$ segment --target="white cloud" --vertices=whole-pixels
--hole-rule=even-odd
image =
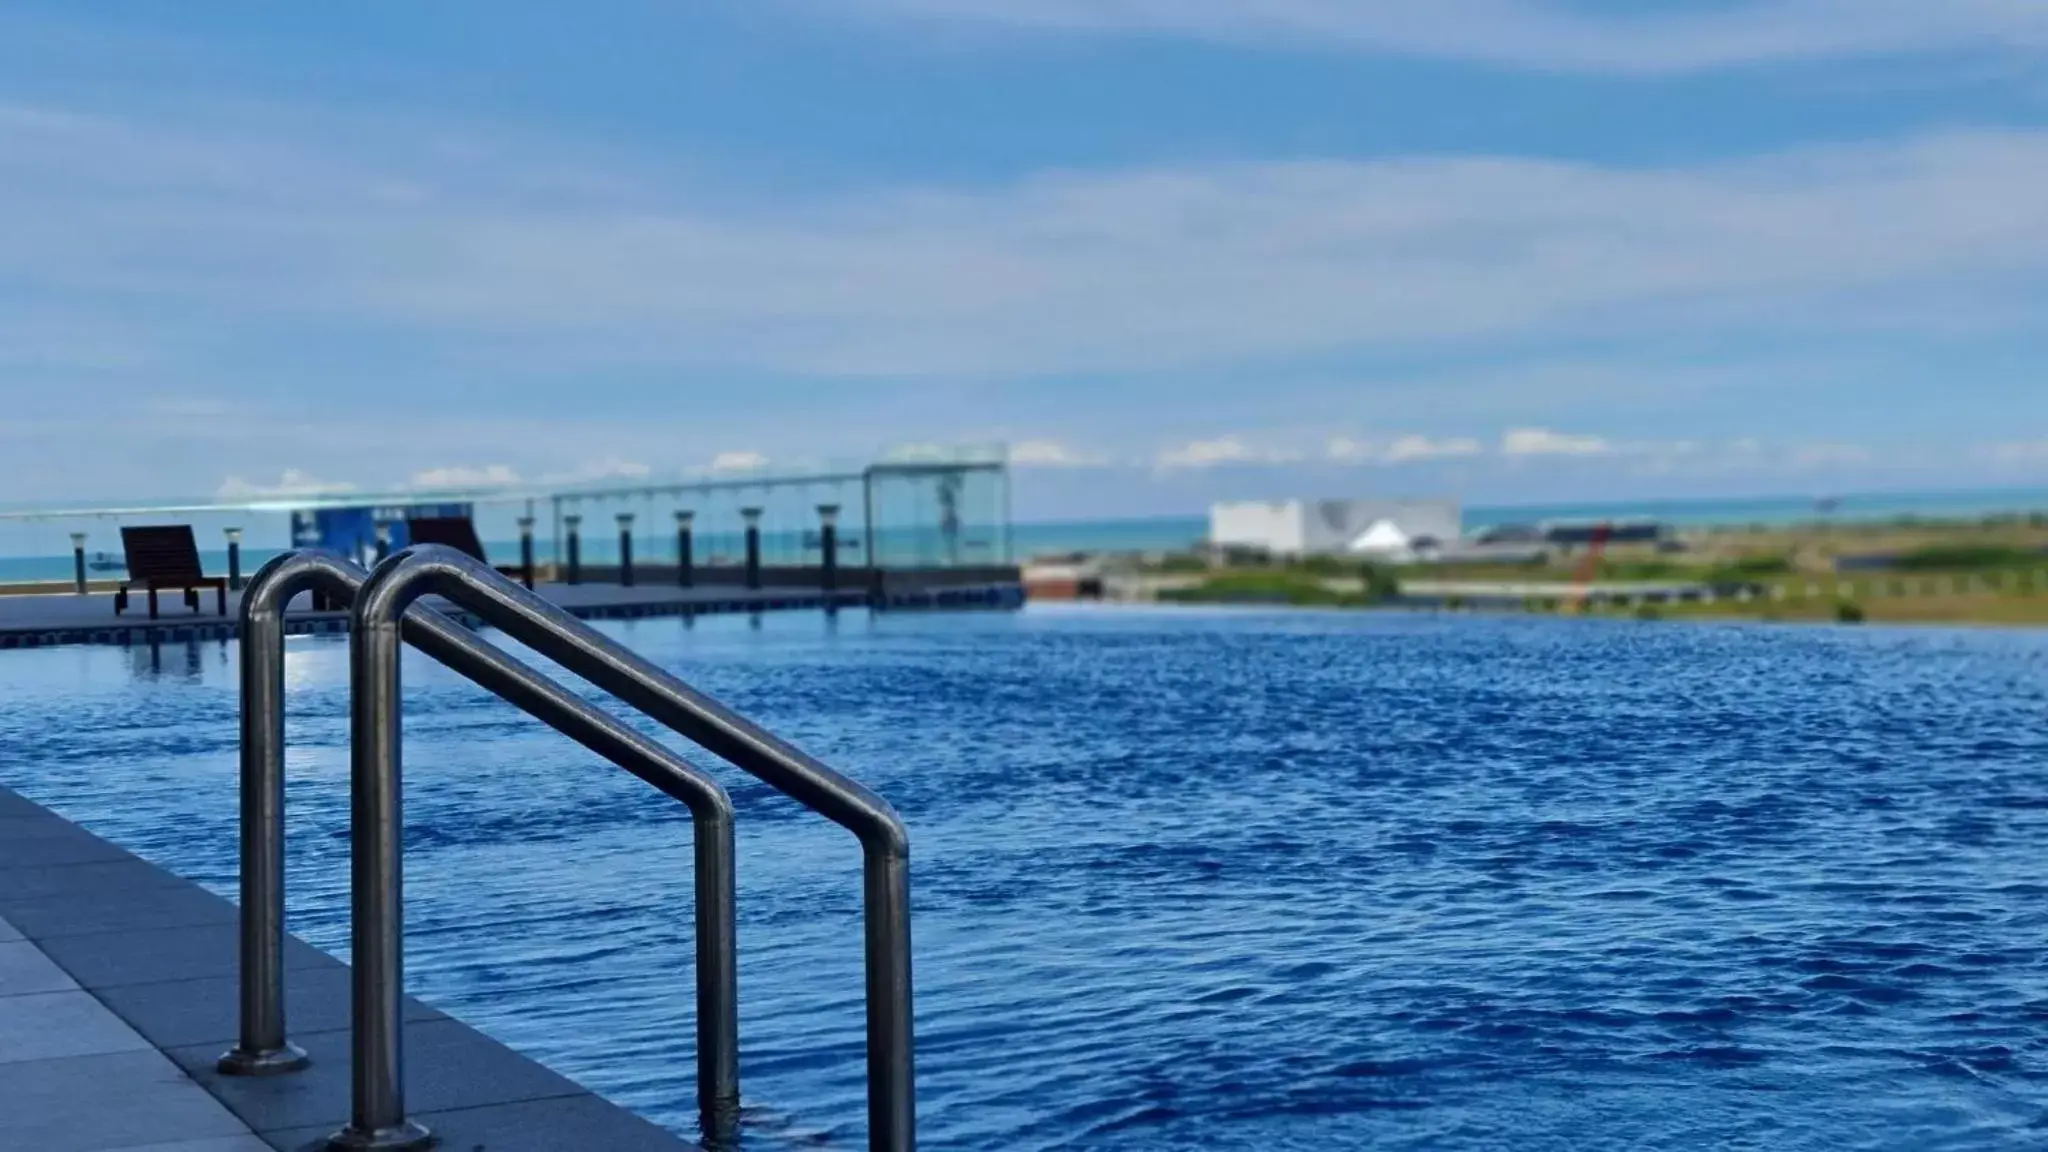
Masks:
[[[1234,436],[1217,439],[1191,442],[1180,447],[1161,452],[1155,461],[1159,467],[1168,469],[1212,467],[1219,464],[1249,462],[1257,458],[1255,453]]]
[[[2010,467],[2029,467],[2037,465],[2048,465],[2048,437],[2039,440],[2008,442],[1987,446],[1980,454],[1995,464]]]
[[[1325,446],[1324,455],[1329,460],[1342,463],[1372,463],[1392,465],[1440,459],[1476,456],[1484,453],[1484,446],[1476,439],[1465,437],[1436,439],[1411,433],[1388,441],[1361,440],[1343,436],[1332,438]]]
[[[651,475],[652,470],[647,464],[612,456],[607,456],[564,470],[547,473],[538,478],[542,484],[571,484],[594,483],[610,480],[641,480]]]
[[[757,451],[728,451],[717,454],[707,466],[708,471],[715,473],[736,473],[762,470],[769,466],[770,458]]]
[[[298,469],[285,469],[276,483],[251,482],[239,476],[229,476],[216,491],[217,498],[225,500],[254,500],[275,497],[332,495],[348,493],[357,490],[353,484],[322,480]]]
[[[409,340],[442,352],[490,347],[528,372],[588,372],[596,365],[906,378],[1027,378],[1054,373],[1219,369],[1363,349],[1638,333],[1645,338],[1874,326],[1901,333],[1955,323],[2028,325],[2048,270],[2048,238],[2034,190],[2048,183],[2048,132],[1964,132],[1694,166],[1612,166],[1512,157],[1455,157],[1222,164],[1184,169],[1043,175],[1007,186],[861,192],[830,199],[713,206],[650,175],[652,191],[547,198],[531,193],[532,174],[509,162],[455,164],[388,134],[294,140],[145,122],[0,113],[0,242],[11,278],[89,331],[104,317],[146,311],[195,345],[232,336],[219,325]],[[434,194],[398,201],[363,191],[399,178]]]
[[[904,463],[933,463],[951,461],[957,450],[946,445],[932,442],[914,442],[893,445],[882,452],[882,459],[887,462]]]
[[[1900,56],[1960,51],[2037,53],[2048,46],[2048,9],[2035,0],[1779,0],[1660,11],[1645,3],[1642,10],[1600,15],[1558,0],[860,0],[855,10],[1077,32],[1151,34],[1462,60],[1540,70],[1656,75],[1807,60]]]
[[[1391,463],[1474,456],[1483,452],[1483,446],[1475,439],[1461,437],[1437,440],[1417,435],[1400,437],[1388,447],[1385,457]]]
[[[1566,456],[1596,456],[1609,454],[1616,448],[1609,440],[1599,436],[1561,433],[1539,428],[1522,428],[1507,431],[1501,438],[1501,453],[1509,457]]]
[[[521,479],[517,471],[504,464],[492,464],[481,467],[449,466],[427,469],[414,473],[407,482],[408,487],[423,489],[459,489],[505,487],[519,484]]]
[[[1325,446],[1325,456],[1332,461],[1347,463],[1363,463],[1378,459],[1379,455],[1377,446],[1371,442],[1344,436],[1332,437]]]
[[[1164,470],[1198,469],[1237,464],[1276,464],[1296,462],[1303,458],[1302,452],[1286,449],[1252,447],[1237,436],[1231,435],[1214,439],[1194,441],[1159,453],[1155,458],[1155,467]]]
[[[1009,447],[1009,461],[1013,466],[1023,468],[1076,468],[1099,467],[1110,463],[1107,457],[1080,451],[1058,441],[1040,439],[1017,442]]]

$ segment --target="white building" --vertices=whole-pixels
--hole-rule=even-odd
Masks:
[[[1329,555],[1375,556],[1398,562],[1459,541],[1462,534],[1461,509],[1455,500],[1292,500],[1281,502],[1241,502],[1212,504],[1210,515],[1210,542],[1215,547],[1252,549],[1280,556]]]

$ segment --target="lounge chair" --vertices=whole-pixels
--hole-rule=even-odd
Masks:
[[[481,562],[489,562],[471,519],[467,517],[424,517],[406,521],[408,537],[411,544],[437,544],[451,547]]]
[[[409,544],[438,544],[451,547],[487,565],[491,564],[471,519],[467,517],[423,517],[406,521]],[[520,566],[501,566],[494,567],[501,574],[517,579],[523,575]]]
[[[193,613],[199,611],[199,591],[210,586],[216,590],[218,614],[225,616],[227,583],[224,577],[210,577],[203,574],[191,526],[187,525],[167,526],[133,526],[120,528],[128,576],[117,588],[114,610],[118,616],[128,605],[130,587],[140,586],[146,590],[149,618],[158,619],[158,591],[166,588],[183,590],[186,605]]]

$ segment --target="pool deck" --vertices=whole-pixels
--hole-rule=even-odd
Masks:
[[[0,596],[0,648],[41,647],[72,644],[128,645],[230,639],[237,634],[238,593],[229,593],[225,617],[216,612],[213,591],[202,593],[200,612],[189,611],[177,592],[164,593],[159,620],[149,620],[141,597],[136,595],[123,615],[115,615],[112,595],[67,593]],[[870,603],[866,589],[770,588],[752,590],[736,586],[675,587],[654,585],[580,584],[543,584],[535,592],[580,618],[597,620],[865,607]],[[1020,584],[973,584],[934,588],[894,596],[883,606],[901,608],[1012,606],[1022,598]],[[310,611],[311,596],[298,598],[285,623],[288,633],[345,632],[346,613]]]
[[[295,937],[286,942],[287,1004],[293,1039],[312,1055],[312,1066],[294,1075],[255,1079],[223,1077],[213,1063],[236,1037],[236,908],[227,901],[141,859],[0,786],[0,1149],[42,1152],[259,1152],[316,1147],[349,1118],[349,969]],[[413,1117],[435,1131],[441,1148],[466,1152],[559,1152],[566,1149],[666,1152],[697,1147],[417,1001],[407,1000],[406,1091]]]

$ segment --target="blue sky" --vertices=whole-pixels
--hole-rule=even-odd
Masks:
[[[2048,484],[2048,6],[2033,0],[622,0],[590,10],[516,0],[344,6],[14,1],[0,12],[0,381],[8,501],[508,480],[665,476],[865,457],[897,444],[1007,441],[1016,453],[1018,512],[1031,518],[1180,513],[1228,496],[1455,493],[1477,503]]]

